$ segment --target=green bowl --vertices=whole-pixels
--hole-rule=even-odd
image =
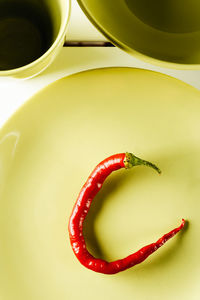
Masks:
[[[159,66],[180,69],[200,69],[200,1],[196,0],[167,0],[163,1],[157,0],[101,0],[78,0],[80,6],[92,22],[112,43],[137,57]]]

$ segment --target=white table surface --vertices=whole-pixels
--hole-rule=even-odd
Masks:
[[[151,65],[135,58],[115,47],[64,47],[52,65],[48,67],[45,71],[36,77],[28,80],[19,80],[0,78],[0,90],[1,94],[0,101],[0,128],[4,124],[9,117],[26,101],[34,94],[42,88],[54,81],[70,74],[84,70],[95,68],[114,66],[134,67],[153,70],[173,76],[186,82],[199,89],[200,89],[200,71],[185,71],[166,69]],[[67,40],[75,41],[80,40],[95,41],[106,40],[90,23],[80,9],[75,0],[72,0],[72,10],[71,19],[67,35]]]

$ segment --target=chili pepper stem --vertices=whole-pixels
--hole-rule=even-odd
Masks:
[[[152,168],[158,172],[160,175],[161,171],[155,164],[154,164],[150,162],[139,158],[131,153],[127,153],[129,152],[125,153],[124,165],[126,169],[129,169],[135,166],[140,165],[144,165]]]

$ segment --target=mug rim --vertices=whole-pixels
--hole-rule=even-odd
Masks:
[[[83,3],[82,0],[77,0],[78,3],[84,13],[95,27],[115,46],[121,49],[135,57],[137,59],[139,59],[145,62],[159,67],[162,68],[174,69],[179,70],[199,70],[200,68],[200,64],[185,64],[172,62],[159,59],[149,56],[140,52],[135,49],[131,48],[119,40],[106,30],[107,29],[96,21],[94,16],[91,14],[89,12]]]
[[[66,12],[67,10],[67,12],[61,25],[59,31],[55,40],[47,51],[42,55],[38,58],[32,62],[21,67],[15,68],[10,70],[6,70],[0,71],[0,77],[3,76],[8,76],[16,74],[36,66],[38,64],[45,59],[48,58],[55,49],[59,43],[64,37],[65,36],[71,14],[71,0],[65,0],[67,4]]]

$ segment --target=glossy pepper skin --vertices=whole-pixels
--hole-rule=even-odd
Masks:
[[[163,236],[157,241],[142,248],[138,251],[124,258],[112,262],[108,262],[104,260],[93,257],[86,248],[86,243],[83,234],[83,223],[88,212],[92,201],[101,188],[105,180],[112,172],[122,168],[128,169],[134,166],[141,165],[145,165],[154,168],[158,173],[162,172],[153,164],[139,158],[130,153],[121,153],[110,156],[98,164],[90,175],[80,192],[71,214],[68,227],[70,240],[73,251],[80,263],[87,268],[96,272],[107,274],[114,274],[127,269],[143,261],[177,233],[184,227],[185,221],[183,218],[181,225]]]

